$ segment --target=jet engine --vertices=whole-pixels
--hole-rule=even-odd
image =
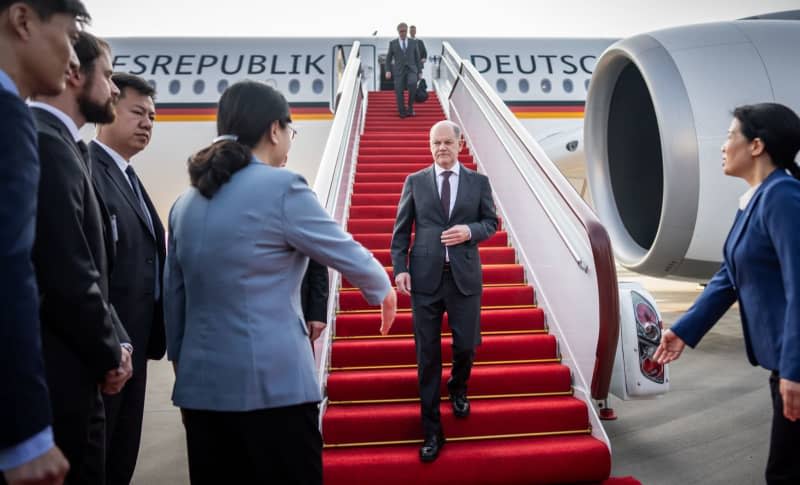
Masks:
[[[663,30],[624,39],[610,46],[598,60],[587,97],[584,133],[587,173],[595,209],[608,230],[617,260],[628,269],[653,276],[705,280],[718,269],[722,260],[722,247],[738,207],[738,199],[748,188],[743,180],[722,174],[720,149],[725,140],[735,106],[761,102],[780,102],[800,113],[800,52],[800,22],[784,20],[742,20],[729,22],[688,26]]]

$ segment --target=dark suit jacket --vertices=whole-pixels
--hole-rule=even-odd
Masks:
[[[407,47],[404,53],[402,49],[398,38],[390,41],[388,52],[385,61],[385,72],[392,72],[392,76],[396,78],[405,70],[416,73],[422,70],[422,64],[420,51],[417,42],[413,39],[407,38]]]
[[[301,305],[306,322],[311,321],[318,321],[327,323],[327,312],[329,292],[329,273],[327,267],[309,258],[309,263],[301,285]]]
[[[693,306],[670,328],[693,348],[734,302],[738,299],[748,358],[752,364],[778,371],[781,377],[800,383],[800,232],[797,226],[797,216],[800,212],[800,182],[779,169],[768,176],[755,193],[744,211],[739,211],[724,247],[724,262]]]
[[[39,165],[34,121],[27,106],[17,95],[0,88],[0,269],[0,360],[0,450],[18,444],[46,428],[52,422],[42,357],[39,317],[39,298],[31,256],[35,233],[36,197],[39,180]]]
[[[456,198],[449,221],[445,217],[436,183],[434,166],[427,168],[410,175],[406,179],[399,204],[391,245],[392,261],[395,275],[410,271],[412,291],[432,295],[440,286],[445,258],[445,248],[441,241],[441,232],[455,225],[465,224],[470,228],[472,240],[449,248],[449,259],[454,280],[460,292],[465,295],[480,295],[482,287],[481,264],[477,244],[495,234],[498,222],[488,178],[461,165]],[[414,247],[409,251],[412,227],[415,231]]]
[[[163,357],[166,349],[163,311],[161,303],[163,292],[155,299],[154,294],[156,273],[154,269],[155,259],[159,262],[158,277],[161,282],[166,258],[164,227],[143,185],[141,189],[152,220],[155,234],[151,233],[143,212],[125,174],[121,171],[112,158],[100,145],[93,142],[88,145],[92,161],[92,177],[99,194],[116,226],[114,270],[110,279],[110,300],[131,339],[135,350],[134,359],[136,366],[146,365],[147,358],[159,359]]]
[[[427,60],[428,55],[427,50],[424,43],[421,39],[414,39],[417,43],[420,56],[422,64]]]
[[[37,124],[41,174],[38,202],[36,241],[33,254],[41,300],[42,337],[48,381],[56,416],[86,409],[92,404],[87,395],[97,394],[97,383],[102,381],[106,372],[120,365],[120,341],[131,342],[109,302],[109,259],[113,246],[106,233],[102,202],[97,196],[86,164],[68,130],[59,119],[44,110],[33,108]]]

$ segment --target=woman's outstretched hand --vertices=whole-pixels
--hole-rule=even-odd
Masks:
[[[685,342],[673,332],[668,330],[663,333],[660,344],[653,355],[654,360],[661,365],[669,363],[678,359],[685,347]]]

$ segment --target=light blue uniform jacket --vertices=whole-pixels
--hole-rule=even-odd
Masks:
[[[308,332],[302,314],[299,290],[309,257],[339,271],[360,288],[370,304],[379,304],[391,287],[387,274],[374,257],[331,219],[300,175],[255,161],[238,172],[209,200],[192,187],[176,201],[170,214],[164,302],[169,359],[179,363],[172,401],[182,408],[222,411],[243,411],[287,406],[321,400]]]
[[[757,190],[744,211],[739,211],[724,247],[724,263],[695,303],[671,329],[689,345],[694,346],[738,298],[748,358],[752,364],[778,371],[781,377],[800,383],[800,182],[779,169],[768,176]]]

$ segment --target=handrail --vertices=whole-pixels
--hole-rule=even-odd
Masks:
[[[496,115],[514,136],[520,147],[524,149],[562,202],[574,215],[581,225],[589,242],[595,269],[598,292],[598,318],[599,330],[591,388],[592,398],[599,400],[606,400],[608,395],[619,333],[619,300],[615,265],[609,237],[605,229],[591,210],[535,142],[527,131],[472,65],[463,61],[448,42],[443,42],[442,57],[450,64],[450,58],[460,65],[458,78],[468,77],[470,82],[476,85]],[[545,213],[583,271],[589,270],[548,209],[542,204]],[[536,193],[526,176],[526,184]],[[449,95],[455,92],[455,82]],[[541,202],[539,195],[535,194],[536,198]],[[516,160],[513,162],[520,168]]]
[[[364,122],[364,112],[366,104],[366,94],[363,87],[360,54],[360,43],[356,41],[352,46],[337,92],[337,102],[333,121],[313,188],[321,204],[338,223],[344,228],[347,222],[348,189],[351,185],[358,139]],[[314,344],[314,351],[319,384],[323,400],[323,412],[326,401],[325,391],[337,302],[337,298],[328,298],[327,319],[329,324]],[[334,289],[338,287],[341,276],[336,270],[329,270],[329,288]]]

